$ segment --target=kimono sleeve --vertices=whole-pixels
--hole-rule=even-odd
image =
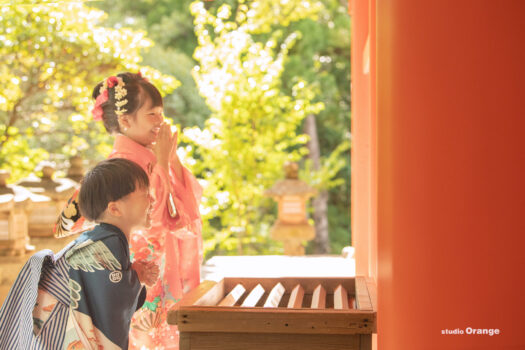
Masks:
[[[168,202],[170,190],[170,186],[168,176],[167,178],[167,173],[160,165],[156,164],[153,168],[150,174],[150,189],[153,196],[154,200],[151,216],[153,225],[158,224],[164,225],[168,219],[169,214],[168,211]]]
[[[178,237],[183,238],[189,236],[196,237],[199,242],[198,245],[199,255],[202,255],[201,220],[199,206],[202,194],[202,189],[196,178],[192,174],[189,170],[183,167],[184,182],[178,180],[175,175],[174,169],[170,167],[169,172],[165,171],[161,166],[157,164],[153,168],[150,174],[150,186],[152,194],[155,199],[151,216],[153,228],[145,234],[147,239],[151,242],[157,242],[153,245],[164,245],[164,235],[159,235],[155,228],[168,229]]]
[[[84,248],[76,249],[74,253],[66,258],[70,266],[69,277],[72,317],[83,335],[81,339],[87,339],[93,348],[116,349],[128,349],[128,335],[132,316],[144,297],[143,290],[136,273],[131,267],[131,263],[123,245],[118,237],[111,237],[98,241],[84,243]]]
[[[183,167],[184,184],[176,180],[175,174],[171,166],[169,174],[158,164],[153,169],[150,176],[151,186],[155,201],[153,210],[154,222],[170,223],[172,227],[176,223],[182,221],[182,224],[176,225],[181,227],[196,219],[200,219],[199,205],[202,194],[202,188],[190,171]]]
[[[190,171],[184,167],[182,167],[182,175],[184,178],[184,182],[180,181],[177,181],[173,167],[170,167],[170,177],[172,192],[175,195],[174,202],[177,212],[183,220],[185,226],[194,220],[200,219],[199,205],[202,197],[202,187]]]

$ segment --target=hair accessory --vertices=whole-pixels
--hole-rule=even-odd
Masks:
[[[117,84],[115,87],[115,98],[116,102],[115,103],[116,109],[115,113],[120,116],[121,115],[128,111],[127,110],[122,108],[122,107],[126,105],[128,101],[125,97],[127,94],[127,90],[124,88],[125,84],[122,79],[121,77],[117,77]]]
[[[91,112],[95,121],[99,121],[102,120],[103,112],[101,105],[109,99],[109,95],[108,88],[115,88],[115,106],[116,108],[115,113],[119,116],[128,111],[122,107],[126,105],[128,101],[125,97],[127,94],[127,90],[124,88],[125,84],[121,77],[111,76],[104,81],[102,86],[100,87],[99,94],[95,101],[95,105]]]
[[[147,82],[149,82],[149,80],[145,77],[144,77],[140,71],[140,69],[137,73],[137,75]]]
[[[96,98],[94,107],[91,111],[94,120],[97,121],[101,121],[103,118],[103,110],[101,105],[107,101],[108,99],[108,91],[106,88],[102,93],[101,92],[97,98]]]
[[[111,76],[107,78],[103,87],[107,87],[112,88],[117,84],[118,84],[118,78],[114,76]]]

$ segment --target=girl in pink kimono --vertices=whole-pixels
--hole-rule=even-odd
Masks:
[[[148,290],[145,304],[135,315],[131,324],[130,349],[178,349],[178,332],[175,326],[168,325],[166,321],[167,311],[179,301],[184,293],[196,287],[200,281],[200,265],[202,261],[202,245],[201,230],[202,224],[199,212],[199,206],[202,190],[194,176],[182,165],[176,152],[178,132],[172,133],[169,125],[164,122],[162,98],[157,88],[139,74],[124,73],[107,78],[96,86],[93,92],[95,106],[92,111],[95,120],[102,120],[106,130],[115,135],[114,146],[109,158],[124,158],[139,164],[149,176],[154,201],[151,220],[152,225],[151,229],[132,232],[130,242],[131,259],[152,261],[160,265],[160,276],[155,285]],[[61,237],[84,230],[87,224],[80,215],[75,194],[62,213],[55,228],[55,236]]]

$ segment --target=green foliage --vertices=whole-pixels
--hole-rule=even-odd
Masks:
[[[316,115],[322,156],[328,157],[341,144],[349,141],[350,111],[350,63],[349,18],[346,7],[337,0],[276,2],[271,0],[245,2],[232,0],[202,2],[202,7],[208,14],[215,14],[209,23],[205,21],[203,25],[212,41],[221,36],[220,28],[230,31],[240,29],[250,34],[251,40],[264,46],[268,43],[276,49],[294,33],[298,36],[283,61],[284,67],[280,79],[284,95],[293,96],[292,88],[301,81],[306,81],[315,94],[314,101],[323,102],[326,107]],[[95,3],[110,14],[106,24],[117,27],[130,26],[137,29],[145,28],[156,44],[144,57],[145,62],[166,73],[171,74],[181,81],[184,87],[165,97],[165,114],[175,120],[183,128],[196,125],[203,131],[207,129],[204,122],[211,114],[204,99],[200,96],[190,73],[197,62],[191,56],[199,43],[193,29],[193,18],[189,10],[190,0],[136,0],[132,2],[118,1]],[[335,178],[342,179],[345,183],[334,187],[325,182],[325,187],[330,187],[329,216],[330,234],[334,251],[340,251],[338,242],[349,241],[350,223],[349,209],[350,203],[350,181],[349,148],[338,153],[338,165],[344,159],[344,166],[336,171],[329,168],[336,163],[323,161],[322,174],[313,174],[309,163],[302,165],[311,170],[307,178],[312,181],[330,181]],[[263,216],[260,232],[245,244],[256,246],[258,252],[273,252],[277,249],[267,236],[269,223],[275,219],[275,204],[266,197],[258,210]],[[237,247],[238,238],[226,230],[223,236],[207,240],[208,252],[214,249],[223,254]],[[204,225],[210,225],[219,231],[221,220],[208,214]],[[219,97],[207,99],[211,109],[216,108]],[[197,151],[193,150],[197,169],[202,161]],[[294,133],[299,134],[302,126],[299,122]],[[207,195],[214,197],[211,189]],[[281,169],[281,165],[276,165],[276,169]],[[199,176],[207,177],[203,172]]]
[[[10,181],[15,181],[33,169],[37,162],[47,157],[62,162],[67,157],[78,154],[86,158],[98,160],[106,156],[111,140],[101,124],[93,122],[89,110],[92,104],[91,90],[101,79],[120,71],[141,71],[166,93],[172,91],[180,84],[177,80],[150,67],[140,65],[141,61],[140,50],[151,46],[152,42],[146,38],[145,32],[123,28],[114,29],[97,26],[106,17],[102,11],[89,8],[78,2],[59,3],[51,1],[14,1],[0,9],[0,61],[5,62],[0,68],[0,155],[0,167],[9,169],[14,173]]]
[[[326,156],[334,152],[339,153],[339,159],[344,160],[344,165],[337,172],[331,171],[333,177],[344,181],[340,186],[329,188],[329,205],[328,209],[329,233],[333,252],[340,252],[342,244],[349,245],[351,228],[350,213],[350,169],[350,148],[345,147],[344,151],[338,152],[340,145],[349,142],[350,136],[351,113],[350,108],[351,85],[350,76],[350,18],[348,14],[347,3],[334,0],[322,0],[324,7],[317,20],[306,19],[292,23],[287,28],[277,27],[273,30],[282,30],[286,33],[294,31],[298,31],[304,34],[302,39],[291,51],[284,70],[283,79],[285,91],[291,89],[291,85],[285,83],[297,77],[301,77],[319,89],[315,100],[324,103],[325,109],[315,116],[318,131],[321,154]],[[323,166],[331,166],[329,162]],[[326,173],[326,169],[320,171]]]
[[[108,26],[117,28],[128,27],[147,31],[149,36],[156,44],[143,55],[144,63],[175,77],[182,83],[183,88],[177,89],[164,97],[164,112],[167,117],[172,119],[184,127],[197,125],[202,127],[210,112],[204,100],[200,95],[191,74],[192,69],[196,63],[191,56],[197,45],[197,40],[193,30],[193,18],[189,10],[189,6],[192,0],[113,0],[115,1],[95,2],[94,5],[108,13],[108,17],[103,23]]]
[[[268,232],[276,216],[276,206],[272,199],[261,196],[262,192],[282,176],[282,161],[304,159],[306,138],[301,135],[303,113],[313,112],[316,116],[322,159],[322,169],[315,174],[309,161],[303,162],[301,176],[312,184],[330,191],[328,215],[332,251],[337,252],[350,242],[350,129],[350,22],[345,3],[335,0],[282,1],[266,0],[240,1],[236,0],[204,1],[198,9],[203,26],[194,32],[193,16],[189,8],[192,0],[122,0],[85,2],[98,10],[78,4],[18,0],[0,9],[0,61],[7,63],[0,66],[0,166],[13,172],[12,180],[25,176],[40,160],[51,159],[62,165],[67,157],[77,153],[93,161],[101,160],[110,152],[112,140],[100,123],[94,123],[89,112],[91,88],[102,78],[123,70],[137,71],[140,65],[154,68],[140,69],[164,91],[165,115],[174,120],[185,133],[181,137],[181,151],[187,155],[186,162],[207,184],[203,207],[207,254],[236,254],[241,246],[244,253],[276,253],[282,249],[279,243],[270,240]],[[239,214],[243,214],[248,225],[243,230]],[[179,83],[165,75],[174,76],[183,88],[172,90]],[[296,101],[300,111],[290,110]],[[202,145],[210,141],[210,150]],[[235,198],[242,198],[234,208]],[[52,73],[44,75],[49,67]],[[193,69],[198,63],[199,71]]]
[[[349,140],[344,140],[335,150],[326,157],[322,157],[320,170],[314,171],[311,160],[307,159],[304,163],[304,167],[300,172],[300,177],[314,187],[319,191],[328,190],[331,198],[331,204],[328,205],[328,219],[330,243],[332,252],[341,252],[342,248],[351,244],[350,229],[350,205],[335,205],[332,203],[344,203],[349,202],[350,190],[350,186],[348,183],[350,178],[349,155],[347,154],[350,150],[351,144]],[[313,241],[307,245],[306,253],[310,253],[314,251]]]
[[[272,186],[275,181],[283,176],[282,167],[287,160],[298,161],[306,154],[305,144],[308,137],[296,132],[302,121],[308,113],[318,113],[324,106],[320,103],[312,103],[316,92],[302,80],[296,80],[290,95],[282,93],[281,77],[287,54],[299,36],[292,32],[278,48],[273,37],[265,43],[255,42],[251,34],[251,24],[247,19],[254,7],[238,6],[235,18],[231,19],[231,8],[227,5],[220,6],[215,16],[205,9],[203,3],[196,2],[190,7],[195,17],[195,30],[199,44],[193,56],[201,63],[193,71],[196,83],[213,113],[202,130],[196,127],[184,129],[183,140],[188,143],[186,156],[195,159],[193,170],[205,180],[205,201],[201,212],[205,220],[205,249],[208,254],[227,253],[235,249],[238,254],[249,253],[275,252],[277,246],[270,243],[268,236],[270,226],[275,218],[270,212],[272,204],[270,199],[263,197],[264,190]],[[213,27],[213,39],[210,34],[209,27]]]
[[[312,161],[309,159],[304,162],[304,167],[300,172],[300,176],[301,178],[319,191],[332,189],[340,187],[345,184],[345,179],[337,176],[349,161],[344,157],[344,153],[350,150],[350,141],[344,141],[327,157],[322,158],[321,167],[317,172],[313,168]]]
[[[5,167],[11,174],[10,179],[21,179],[34,170],[35,165],[44,160],[49,158],[49,154],[44,149],[40,148],[34,149],[30,147],[27,139],[23,138],[9,138],[0,149],[0,159],[9,159],[9,165]],[[0,132],[2,132],[5,127],[4,125],[0,125]]]

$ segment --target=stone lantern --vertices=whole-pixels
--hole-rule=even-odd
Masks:
[[[67,173],[66,177],[78,183],[80,183],[84,175],[83,161],[82,157],[78,156],[74,156],[70,158],[70,166]]]
[[[34,250],[33,246],[29,245],[28,226],[28,214],[31,209],[34,202],[45,200],[45,197],[36,195],[21,187],[12,185],[8,186],[6,182],[10,175],[8,171],[2,170],[0,173],[0,255],[7,256],[18,256],[23,255],[28,252]]]
[[[284,253],[287,255],[304,255],[304,249],[303,242],[315,238],[315,230],[313,226],[309,224],[307,220],[306,205],[308,199],[316,194],[316,190],[312,188],[305,182],[298,179],[298,163],[288,162],[284,166],[286,178],[275,183],[273,187],[265,192],[265,195],[270,196],[278,202],[278,219],[271,229],[272,238],[284,242]]]
[[[27,189],[33,193],[42,195],[48,198],[48,200],[35,203],[32,210],[29,215],[29,233],[31,237],[53,237],[53,229],[59,215],[69,199],[73,194],[78,186],[78,183],[70,179],[65,178],[53,179],[53,175],[55,170],[54,166],[50,163],[40,164],[42,175],[40,178],[33,175],[17,184]]]

